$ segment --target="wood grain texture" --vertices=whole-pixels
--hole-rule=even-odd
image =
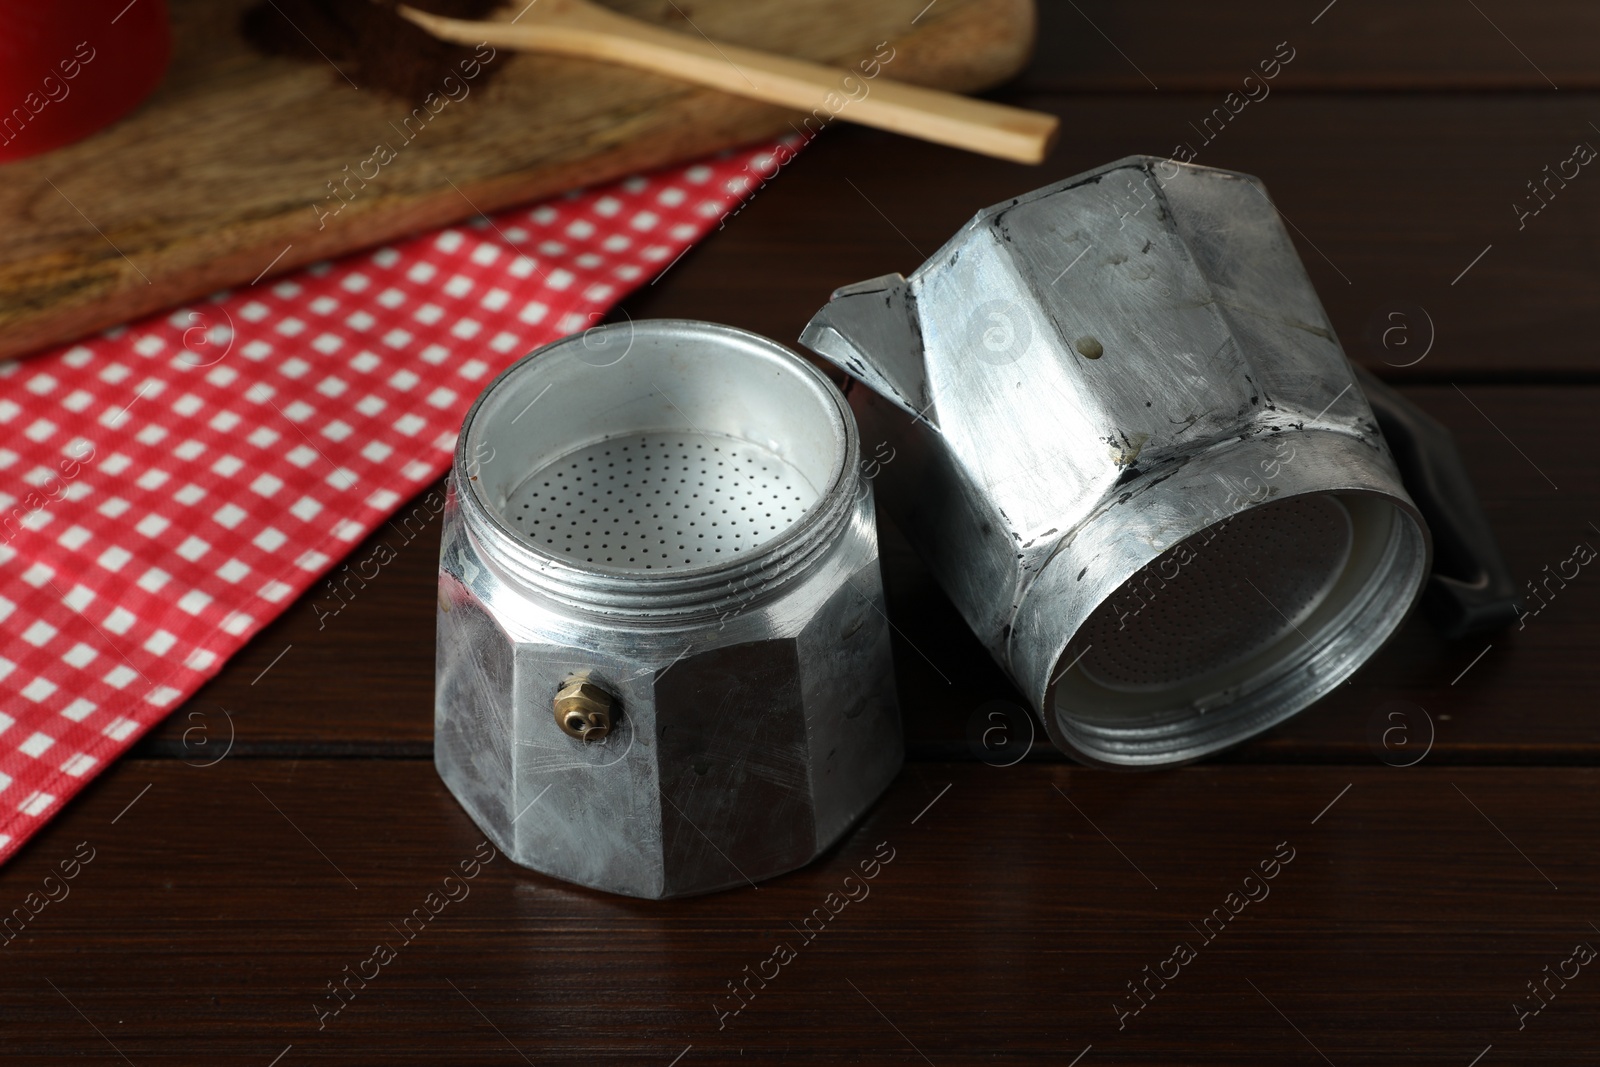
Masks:
[[[203,760],[206,746],[227,736],[231,720],[238,752],[257,755],[426,755],[431,752],[434,618],[438,524],[434,518],[410,541],[390,522],[353,553],[367,559],[381,540],[394,549],[394,560],[344,608],[328,591],[315,589],[258,636],[180,711],[143,742],[142,752]],[[1374,748],[1368,729],[1404,701],[1413,719],[1413,744],[1431,722],[1434,762],[1600,763],[1593,694],[1600,685],[1600,662],[1589,652],[1600,645],[1600,575],[1588,570],[1549,597],[1545,608],[1505,635],[1467,643],[1445,643],[1418,617],[1349,684],[1272,732],[1222,757],[1226,760],[1373,763],[1404,758],[1399,749]],[[1412,386],[1403,393],[1451,429],[1518,581],[1543,581],[1581,540],[1600,548],[1600,472],[1577,442],[1600,408],[1600,387]],[[1020,709],[1023,703],[890,521],[880,518],[881,547],[903,717],[912,757],[971,759],[989,755],[970,741],[996,700]],[[1039,732],[1037,756],[1058,759]],[[1457,682],[1457,676],[1491,643],[1494,647]],[[1019,710],[1012,721],[1019,734],[1026,728]]]
[[[483,840],[423,761],[268,761],[231,758],[203,770],[164,760],[123,762],[0,874],[0,905],[17,906],[83,841],[95,857],[0,953],[0,1063],[122,1062],[138,1064],[357,1062],[391,1064],[671,1064],[877,1064],[1066,1063],[1092,1044],[1081,1064],[1317,1064],[1463,1067],[1492,1043],[1497,1062],[1585,1062],[1592,1053],[1600,984],[1588,966],[1519,1032],[1512,1004],[1580,942],[1599,943],[1600,861],[1591,843],[1600,808],[1600,770],[1555,768],[1538,774],[1500,769],[1200,768],[1132,775],[1055,766],[912,765],[863,823],[815,865],[752,889],[653,904],[576,889],[494,859],[407,943],[396,929]],[[382,942],[397,953],[321,1030],[314,1004]],[[1157,969],[1181,941],[1195,957],[1119,1030],[1114,1004],[1136,1005],[1125,984]],[[727,985],[761,969],[781,941],[796,953],[738,1015]],[[1205,939],[1195,928],[1246,890],[1258,896]],[[876,855],[890,857],[869,881],[843,881]],[[819,907],[830,917],[810,942],[797,929]]]
[[[1194,143],[1197,163],[1256,174],[1278,206],[1336,330],[1351,357],[1396,381],[1532,380],[1600,381],[1600,348],[1592,324],[1600,278],[1600,174],[1591,163],[1520,227],[1513,205],[1531,200],[1526,184],[1569,158],[1578,141],[1600,148],[1600,112],[1593,97],[1577,93],[1481,95],[1275,94],[1244,109],[1205,146],[1193,127],[1222,104],[1222,93],[1161,93],[1057,96],[1007,95],[1009,102],[1054,112],[1062,118],[1062,142],[1043,166],[1032,168],[983,159],[862,129],[830,129],[727,227],[675,268],[702,258],[708,266],[678,280],[670,299],[693,316],[737,323],[779,339],[792,339],[838,285],[916,267],[983,207],[1133,153],[1170,154],[1181,141]],[[1391,310],[1420,306],[1431,319],[1434,344],[1424,360],[1404,367],[1422,347],[1427,324],[1412,310],[1413,350],[1384,350],[1368,338]],[[633,314],[654,314],[653,290],[629,303]]]
[[[1534,4],[1448,0],[1391,3],[1384,0],[1299,0],[1290,4],[1248,0],[1219,4],[1196,4],[1173,0],[1120,3],[1115,0],[1051,0],[1040,5],[1040,47],[1020,83],[1038,90],[1122,90],[1139,93],[1236,88],[1281,41],[1288,41],[1298,54],[1277,84],[1284,90],[1532,91],[1537,92],[1592,90],[1600,86],[1600,68],[1593,60],[1600,41],[1600,10],[1584,0],[1547,0]]]
[[[499,55],[495,79],[478,78],[411,121],[413,106],[350,86],[332,69],[257,56],[235,32],[245,0],[190,1],[176,4],[174,66],[164,86],[128,120],[75,146],[6,167],[0,198],[0,356],[27,351],[285,269],[504,206],[787,132],[792,116],[787,111],[639,72],[565,58]],[[617,0],[623,11],[683,30],[826,62],[853,65],[888,40],[896,52],[884,70],[900,80],[966,92],[1002,80],[1023,64],[1032,40],[1031,0],[948,0],[912,26],[922,4],[896,0],[864,6],[841,0],[755,3],[717,0],[696,3],[693,24],[673,5],[655,0]],[[395,157],[368,183],[359,172],[379,144],[389,145]]]
[[[840,67],[701,38],[625,16],[585,0],[549,0],[520,10],[502,7],[497,18],[482,20],[441,17],[402,6],[404,16],[440,39],[471,47],[483,43],[509,50],[612,62],[805,113],[829,99],[844,100],[841,89],[851,89],[848,121],[1008,160],[1038,164],[1048,152],[1057,130],[1054,117],[942,91],[883,79],[861,92],[862,77],[842,86]],[[882,69],[877,56],[892,60],[894,53],[886,43],[875,50],[871,66],[858,66],[857,74]]]

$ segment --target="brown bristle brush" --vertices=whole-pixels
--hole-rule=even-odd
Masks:
[[[246,39],[263,52],[316,62],[329,62],[360,88],[380,89],[415,104],[439,88],[441,77],[455,71],[459,62],[474,55],[472,48],[441,40],[399,15],[396,4],[366,0],[264,0],[246,10],[241,27]],[[502,0],[424,0],[429,10],[447,18],[478,19],[490,14]]]
[[[1059,121],[1053,116],[892,81],[866,70],[844,70],[683,34],[611,11],[587,0],[515,0],[510,6],[491,0],[423,0],[428,10],[387,0],[267,0],[245,13],[245,36],[266,52],[332,62],[355,84],[386,90],[413,101],[437,90],[438,81],[483,42],[497,48],[585,58],[624,65],[833,119],[838,118],[1018,162],[1039,163],[1053,144]]]

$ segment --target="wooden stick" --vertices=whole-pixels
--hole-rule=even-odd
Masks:
[[[881,79],[868,80],[856,73],[682,34],[624,16],[581,0],[540,0],[524,9],[516,22],[461,20],[437,16],[400,4],[398,12],[436,37],[461,44],[487,43],[500,48],[602,60],[654,72],[738,95],[834,117],[1012,161],[1034,164],[1041,162],[1053,146],[1059,122],[1055,116]]]

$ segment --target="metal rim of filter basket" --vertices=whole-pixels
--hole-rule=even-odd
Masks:
[[[851,515],[859,473],[857,428],[841,393],[819,370],[781,344],[733,327],[688,320],[644,320],[600,327],[544,345],[497,376],[468,410],[451,471],[468,531],[485,555],[511,578],[575,611],[663,620],[713,615],[766,598],[823,556]],[[761,531],[721,512],[771,498],[776,477],[789,520]],[[522,462],[516,449],[544,425],[569,417],[576,421],[572,441]],[[571,415],[565,407],[584,394],[597,409],[587,421]],[[590,351],[615,348],[625,336],[626,356],[590,362]],[[622,488],[636,495],[616,512],[600,510],[623,499]],[[668,493],[668,472],[690,495]],[[587,542],[570,540],[586,528],[601,535]],[[660,469],[669,444],[672,465],[689,471]],[[642,462],[632,457],[641,444],[651,456]],[[672,534],[708,534],[692,542]],[[630,414],[639,414],[644,424],[629,425]],[[768,392],[791,403],[766,402]],[[728,458],[748,471],[734,474]],[[573,552],[570,543],[594,546]]]

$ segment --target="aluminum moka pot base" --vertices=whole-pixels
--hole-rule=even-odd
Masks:
[[[500,849],[518,863],[579,884],[644,898],[680,897],[749,883],[805,865],[840,838],[897,774],[903,751],[880,576],[871,488],[861,480],[857,428],[842,395],[819,371],[775,342],[726,326],[682,321],[642,321],[594,329],[539,349],[498,376],[470,410],[459,438],[443,526],[439,592],[435,761],[447,786]]]
[[[1057,747],[1087,763],[1130,768],[1174,764],[1203,757],[1285,720],[1344,681],[1402,624],[1430,570],[1431,540],[1275,208],[1254,177],[1136,156],[984,210],[909,278],[892,275],[840,289],[807,326],[801,341],[867,386],[851,392],[868,452],[887,442],[896,458],[875,479],[882,499],[979,638],[1032,703]]]

